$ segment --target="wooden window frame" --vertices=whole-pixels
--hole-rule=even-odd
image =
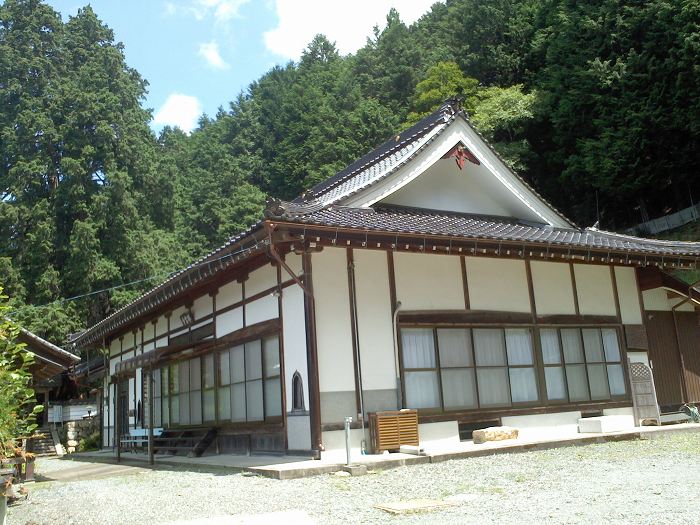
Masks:
[[[431,371],[437,373],[440,406],[435,408],[418,409],[421,416],[431,416],[487,413],[511,409],[520,412],[529,409],[537,410],[545,408],[568,407],[611,404],[619,405],[631,401],[629,380],[626,373],[626,350],[621,334],[621,326],[604,324],[591,325],[587,324],[512,324],[497,326],[492,324],[456,323],[400,323],[398,327],[399,334],[398,345],[402,399],[406,399],[405,372]],[[604,364],[609,393],[610,385],[607,365],[622,365],[626,394],[613,396],[611,392],[607,399],[591,399],[589,374],[583,337],[583,329],[592,328],[598,331],[603,352],[603,361],[590,364]],[[442,370],[473,369],[474,375],[477,407],[473,408],[466,407],[445,409],[442,381]],[[406,328],[419,328],[432,330],[436,368],[405,368],[404,363],[401,330]],[[584,368],[588,399],[579,401],[570,401],[569,383],[567,374],[563,340],[561,334],[562,329],[577,329],[584,361],[580,363]],[[441,368],[440,351],[437,329],[468,329],[471,342],[471,352],[472,366]],[[505,368],[508,385],[509,404],[505,405],[482,407],[479,392],[478,368]],[[474,342],[474,330],[491,328],[500,330],[505,352],[505,366],[478,366],[476,360],[476,350]],[[534,368],[538,397],[538,401],[513,403],[509,368]],[[505,333],[509,329],[527,329],[531,339],[532,365],[509,365]],[[566,400],[548,400],[544,373],[545,367],[561,367],[563,370],[566,394]],[[542,353],[540,330],[553,328],[557,334],[561,364],[545,365]],[[606,329],[613,329],[617,338],[620,361],[607,361],[601,332]]]

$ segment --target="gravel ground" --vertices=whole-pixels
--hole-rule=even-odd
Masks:
[[[133,473],[105,479],[40,482],[32,485],[28,501],[10,508],[9,525],[80,524],[157,524],[208,516],[260,514],[275,511],[301,511],[318,523],[437,523],[441,524],[578,523],[641,524],[700,523],[700,514],[692,500],[700,491],[700,433],[677,435],[650,440],[609,443],[516,454],[505,454],[380,471],[361,477],[318,476],[305,479],[278,481],[244,473],[228,474],[213,471],[157,470],[133,469]],[[435,511],[396,516],[374,509],[373,505],[417,498],[443,499],[453,496],[459,502],[456,506]],[[38,471],[47,476],[59,469],[74,468],[77,462],[45,458],[39,462]]]

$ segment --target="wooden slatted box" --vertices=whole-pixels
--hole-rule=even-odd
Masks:
[[[410,409],[405,409],[398,411],[386,411],[369,413],[370,436],[374,453],[380,453],[384,451],[398,451],[402,445],[410,445],[419,446],[418,421],[418,414],[416,410]]]

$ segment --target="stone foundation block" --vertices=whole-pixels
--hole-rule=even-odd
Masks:
[[[519,431],[515,428],[502,426],[500,427],[489,427],[484,429],[474,430],[472,435],[474,444],[481,444],[490,441],[498,441],[512,439],[517,439]]]

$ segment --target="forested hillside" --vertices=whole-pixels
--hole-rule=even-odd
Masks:
[[[124,59],[123,46],[89,6],[64,23],[52,8],[36,0],[7,0],[0,8],[0,281],[14,304],[14,316],[35,332],[57,341],[98,320],[260,217],[267,195],[290,199],[420,118],[446,98],[460,92],[473,122],[516,170],[582,227],[600,219],[601,228],[614,229],[690,204],[691,194],[700,195],[700,4],[695,0],[604,0],[584,2],[557,0],[452,0],[434,5],[430,12],[408,28],[394,10],[355,55],[341,56],[325,36],[315,37],[299,61],[271,69],[242,93],[232,93],[216,115],[202,118],[198,128],[189,135],[167,127],[156,137],[149,127],[151,112],[141,107],[148,84]]]

